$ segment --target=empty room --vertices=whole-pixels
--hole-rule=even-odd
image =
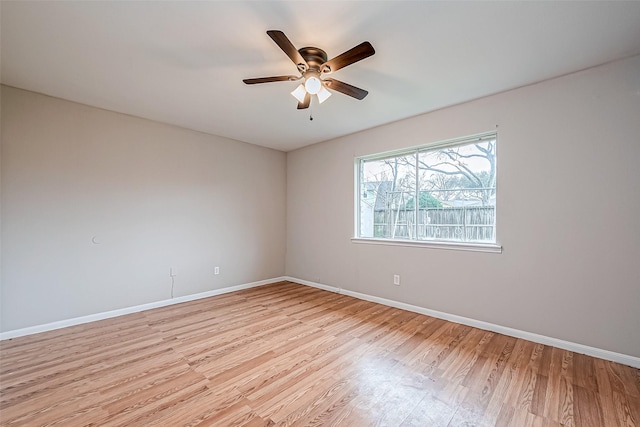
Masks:
[[[640,426],[640,1],[619,1],[9,1],[0,1],[0,426],[8,426],[516,426]]]

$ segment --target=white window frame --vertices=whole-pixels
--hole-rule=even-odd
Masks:
[[[354,233],[351,239],[352,243],[363,244],[428,248],[495,253],[502,253],[502,246],[498,243],[497,210],[497,196],[496,200],[496,220],[495,225],[496,243],[479,243],[438,240],[413,240],[393,239],[374,237],[360,237],[360,191],[362,187],[361,162],[368,161],[381,160],[424,151],[432,151],[448,147],[467,144],[488,139],[498,139],[497,131],[492,131],[479,134],[437,142],[364,156],[354,157],[354,204],[355,208],[354,223]]]

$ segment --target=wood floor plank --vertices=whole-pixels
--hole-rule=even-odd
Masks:
[[[502,412],[502,408],[512,408],[505,405],[511,391],[517,382],[519,371],[526,361],[527,354],[525,350],[526,346],[524,341],[520,340],[514,340],[515,342],[513,349],[513,357],[505,367],[502,375],[497,376],[498,380],[495,389],[489,399],[489,402],[483,416],[483,422],[490,425],[504,424],[503,419],[509,415],[511,411]]]
[[[640,427],[640,370],[595,358],[289,282],[273,284],[0,342],[0,426],[78,425],[123,426],[155,425],[160,426],[289,426],[344,425],[435,426],[611,426]]]

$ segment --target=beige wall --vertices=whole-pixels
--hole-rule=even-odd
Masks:
[[[176,297],[282,276],[284,272],[286,203],[286,155],[281,152],[98,109],[3,86],[2,91],[2,246],[1,331],[7,331],[167,299],[171,296],[170,266],[176,268],[174,291]],[[213,276],[213,268],[220,265],[221,275]]]
[[[406,120],[287,153],[287,275],[341,288],[633,356],[640,357],[640,166],[640,56]],[[498,126],[498,240],[503,246],[503,254],[480,253],[408,247],[378,246],[352,243],[354,208],[354,157],[493,130]],[[393,274],[401,274],[401,287],[393,286]]]

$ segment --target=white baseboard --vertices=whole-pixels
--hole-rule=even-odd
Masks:
[[[636,368],[640,368],[640,358],[584,345],[507,327],[473,319],[429,309],[404,303],[338,288],[292,277],[286,276],[282,279],[321,289],[346,295],[360,299],[430,316],[506,335],[550,346],[615,362]]]
[[[205,292],[139,305],[70,319],[4,332],[0,333],[0,341],[4,340],[62,328],[96,321],[147,310],[219,295],[274,283],[289,279],[282,277],[259,281],[217,289]]]

